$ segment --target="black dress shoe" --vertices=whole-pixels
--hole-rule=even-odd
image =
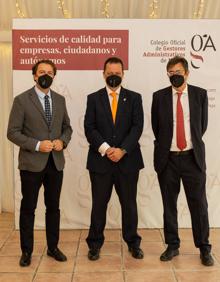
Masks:
[[[214,265],[214,261],[210,252],[201,253],[203,252],[200,253],[200,258],[203,265],[208,266],[212,266]]]
[[[31,263],[31,254],[27,253],[28,252],[23,252],[19,262],[20,266],[25,267],[25,266],[29,266]]]
[[[143,259],[144,255],[144,254],[141,248],[137,247],[136,248],[132,247],[129,247],[129,252],[131,252],[132,257],[136,258],[137,259]]]
[[[47,249],[49,250],[47,250],[47,255],[53,257],[55,260],[60,261],[62,262],[67,261],[67,257],[57,248],[56,248],[52,250]]]
[[[173,257],[179,255],[179,250],[177,249],[173,249],[175,250],[167,248],[161,255],[160,258],[161,261],[167,261],[172,260]]]
[[[94,261],[99,259],[100,257],[100,249],[90,249],[88,253],[88,259]]]

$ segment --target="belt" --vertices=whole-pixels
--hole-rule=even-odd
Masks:
[[[191,150],[181,151],[170,151],[170,155],[174,155],[178,156],[179,155],[180,156],[185,155],[189,155],[193,154],[193,149],[189,149]]]

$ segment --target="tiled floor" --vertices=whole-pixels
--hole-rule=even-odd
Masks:
[[[211,267],[205,267],[201,265],[198,251],[193,245],[191,229],[180,229],[181,244],[180,255],[176,257],[170,262],[160,262],[159,256],[164,249],[163,235],[162,230],[156,229],[142,229],[138,231],[142,237],[142,249],[144,250],[145,256],[143,260],[134,260],[128,252],[125,244],[121,238],[121,232],[118,230],[105,230],[106,241],[101,252],[101,256],[100,260],[92,262],[87,259],[87,246],[85,242],[85,238],[87,234],[87,230],[62,230],[60,236],[60,248],[68,257],[68,262],[57,262],[45,254],[46,250],[45,231],[35,231],[35,246],[31,266],[23,268],[19,266],[20,251],[19,240],[19,232],[14,229],[14,225],[13,214],[3,213],[0,216],[0,282],[28,282],[32,281],[37,282],[96,282],[172,282],[176,281],[187,282],[220,282],[220,229],[212,229],[210,239],[213,246],[213,254],[215,261],[215,266]]]

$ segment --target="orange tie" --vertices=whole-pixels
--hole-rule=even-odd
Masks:
[[[116,92],[113,92],[109,94],[111,95],[113,99],[112,98],[112,103],[111,107],[112,113],[113,122],[115,123],[117,110],[117,103],[118,105],[117,99],[117,95],[116,97],[117,93]]]

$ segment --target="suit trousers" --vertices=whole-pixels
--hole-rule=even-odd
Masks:
[[[38,172],[32,172],[24,170],[20,171],[22,197],[20,209],[20,234],[21,248],[23,252],[27,252],[31,254],[33,250],[33,244],[34,238],[33,234],[34,230],[34,226],[35,210],[37,206],[38,196],[41,185],[43,184],[44,188],[44,201],[46,208],[46,234],[48,249],[52,250],[57,247],[59,239],[60,213],[59,206],[59,202],[61,190],[63,175],[63,171],[58,171],[55,166],[51,152],[46,166],[42,171]]]
[[[206,175],[197,165],[194,156],[193,151],[188,155],[176,155],[171,153],[166,167],[158,176],[162,196],[164,212],[164,230],[165,242],[170,249],[175,249],[180,247],[180,239],[178,233],[177,210],[177,201],[180,190],[180,184],[182,179],[183,185],[189,209],[191,217],[193,236],[195,246],[203,252],[211,250],[211,246],[209,243],[209,232],[208,209],[205,186],[206,182]]]
[[[141,241],[141,237],[137,233],[138,218],[136,198],[137,194],[137,183],[139,175],[139,171],[132,173],[127,174],[123,174],[120,170],[117,164],[115,164],[113,170],[110,172],[103,174],[92,172],[90,170],[90,177],[92,189],[92,202],[91,223],[89,232],[88,236],[86,240],[89,248],[101,248],[104,242],[104,230],[106,222],[106,218],[107,206],[111,196],[113,187],[114,186],[120,202],[122,214],[122,229],[123,239],[125,240],[129,247],[139,247]]]

